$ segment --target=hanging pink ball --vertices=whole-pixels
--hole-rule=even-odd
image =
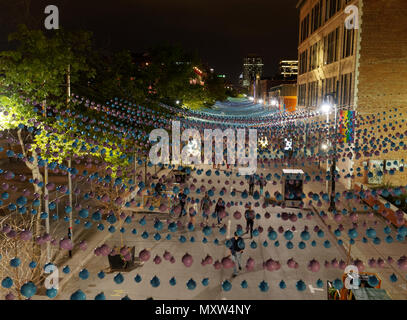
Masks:
[[[84,240],[80,242],[79,246],[81,250],[85,251],[87,248],[87,244],[85,240]]]
[[[167,251],[165,251],[163,256],[165,260],[169,261],[171,258],[171,254]]]
[[[153,260],[154,263],[158,265],[158,264],[162,263],[160,262],[162,261],[160,256],[156,255],[154,259]]]
[[[170,262],[172,264],[174,264],[176,261],[174,257],[172,256],[171,255]]]
[[[309,271],[316,272],[318,272],[320,269],[320,265],[318,261],[314,259],[312,259],[309,263],[307,267]]]
[[[234,262],[228,257],[224,257],[226,258],[223,258],[221,262],[223,267],[226,269],[231,268],[234,266]]]
[[[246,264],[246,268],[248,271],[252,271],[254,269],[255,265],[255,261],[254,259],[250,257],[247,261]]]
[[[182,257],[182,263],[187,267],[191,267],[192,263],[193,265],[193,260],[192,256],[187,253]]]
[[[151,256],[150,252],[148,250],[144,249],[139,253],[139,258],[143,261],[145,262],[149,260]]]
[[[214,264],[214,268],[217,270],[221,269],[222,267],[222,263],[217,260]]]
[[[71,240],[66,238],[59,241],[61,242],[59,244],[61,249],[70,250],[74,249],[73,248],[73,245]]]

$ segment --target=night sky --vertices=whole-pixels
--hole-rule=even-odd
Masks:
[[[53,4],[58,6],[60,13],[60,24],[67,29],[85,29],[93,32],[99,46],[115,49],[125,48],[138,52],[145,50],[150,46],[162,42],[170,42],[190,49],[197,50],[204,61],[214,68],[216,73],[226,73],[228,81],[236,83],[242,69],[242,60],[247,53],[257,53],[263,57],[265,66],[264,76],[271,76],[276,72],[279,59],[297,59],[298,27],[298,19],[296,6],[297,0],[159,0],[31,0],[30,14],[26,16],[17,4],[26,0],[0,0],[0,49],[6,49],[8,31],[13,31],[17,22],[27,17],[38,23],[45,19],[44,9],[46,5]]]

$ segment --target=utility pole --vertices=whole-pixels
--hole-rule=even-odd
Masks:
[[[50,235],[50,231],[49,212],[49,193],[47,188],[48,180],[48,164],[46,159],[44,166],[44,196],[45,202],[44,206],[45,206],[44,210],[47,215],[45,223],[46,228],[46,232],[49,236]],[[47,241],[46,245],[47,257],[47,261],[50,262],[51,260],[51,252],[50,241]],[[44,100],[43,105],[43,114],[45,118],[47,117],[46,106],[46,100]]]
[[[72,188],[72,177],[71,173],[72,161],[69,157],[68,162],[68,178],[69,200],[69,205],[71,209],[69,215],[69,222],[68,237],[71,241],[73,245],[74,243],[73,226],[73,209]],[[69,108],[71,92],[70,73],[70,64],[68,64],[67,71],[67,99],[66,103],[67,105],[67,109]],[[73,251],[69,250],[69,257],[72,257],[72,252]]]
[[[338,97],[339,85],[339,81],[337,81],[336,87],[336,91],[334,95],[334,113],[335,118],[334,123],[334,127],[333,148],[333,158],[331,168],[331,191],[330,202],[330,206],[328,210],[331,212],[335,210],[336,210],[335,201],[335,174],[336,168],[337,146],[337,121]]]

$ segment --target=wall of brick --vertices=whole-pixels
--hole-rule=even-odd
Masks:
[[[362,125],[361,129],[367,128],[371,136],[392,136],[398,132],[403,134],[407,129],[407,124],[403,120],[407,121],[407,0],[363,0],[362,12],[361,39],[360,55],[358,68],[359,74],[357,86],[357,106],[358,114],[365,116],[369,114],[375,117],[377,123]],[[363,157],[355,162],[355,169],[359,167],[363,170],[362,163],[370,159],[393,160],[407,159],[407,151],[402,148],[395,150],[388,147],[388,153],[380,152],[380,156],[374,156],[369,158]],[[393,176],[388,175],[384,176],[384,182],[390,182],[395,185],[407,185],[407,170],[403,173],[398,173]],[[389,129],[386,133],[382,125],[392,123],[396,130]],[[366,173],[363,178],[356,178],[358,182],[367,183]],[[391,111],[396,107],[398,111]],[[382,120],[379,124],[377,119]],[[396,139],[397,145],[400,140]]]

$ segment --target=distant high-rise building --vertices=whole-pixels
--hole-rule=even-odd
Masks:
[[[249,54],[248,56],[244,58],[243,71],[243,84],[242,82],[243,87],[250,87],[250,86],[256,79],[260,79],[262,77],[264,64],[263,63],[262,58],[257,55],[253,54]]]
[[[298,74],[298,60],[281,60],[279,66],[279,71],[280,75],[284,78],[296,78]]]

